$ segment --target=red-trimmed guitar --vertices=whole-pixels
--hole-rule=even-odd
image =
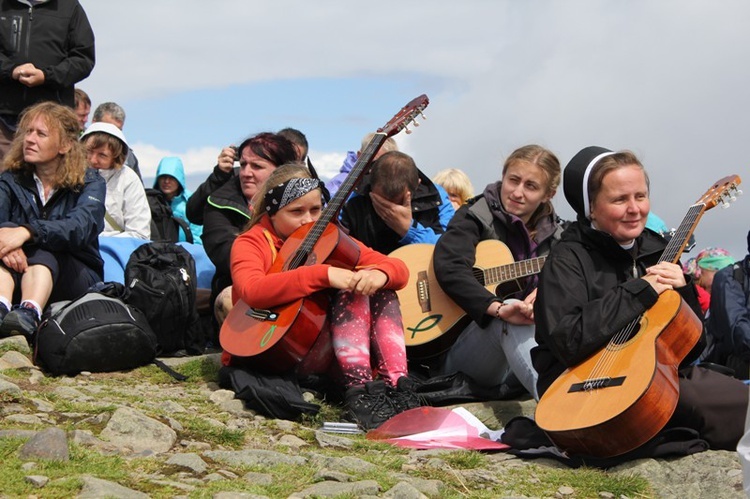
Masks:
[[[451,347],[459,335],[471,321],[464,310],[455,303],[438,284],[433,267],[433,255],[435,246],[431,244],[409,244],[395,250],[388,255],[403,260],[410,272],[409,283],[402,289],[397,291],[399,299],[408,357],[415,359],[428,358],[441,354]],[[505,244],[496,240],[484,240],[477,245],[475,264],[472,271],[478,282],[491,292],[502,297],[521,290],[517,280],[540,272],[546,257],[539,257],[513,263],[513,254]]]
[[[330,298],[330,292],[318,292],[308,297],[270,309],[256,309],[240,301],[234,306],[222,325],[220,333],[220,342],[223,349],[234,356],[243,357],[255,368],[269,372],[284,372],[296,365],[308,352],[326,324]],[[338,213],[359,179],[363,176],[373,158],[387,138],[396,134],[409,125],[427,107],[429,100],[424,94],[409,102],[383,127],[378,130],[367,146],[361,153],[352,169],[317,221],[301,227],[288,237],[278,254],[270,272],[281,272],[317,263],[326,263],[345,268],[354,268],[359,258],[359,248],[337,225]]]
[[[656,304],[622,330],[616,333],[606,347],[581,363],[563,372],[544,394],[538,404],[535,417],[537,423],[557,446],[568,453],[604,457],[616,456],[637,448],[652,438],[664,427],[675,410],[679,395],[677,370],[680,363],[700,339],[702,328],[701,321],[675,290],[668,290],[660,295]],[[691,207],[659,260],[676,263],[703,213],[717,204],[733,200],[740,178],[735,174],[719,180]]]

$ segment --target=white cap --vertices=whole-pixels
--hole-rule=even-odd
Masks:
[[[115,137],[121,141],[124,147],[124,154],[127,155],[129,148],[127,141],[122,131],[116,126],[110,123],[100,122],[94,122],[84,131],[80,138],[82,142],[89,135],[96,132],[105,133]]]

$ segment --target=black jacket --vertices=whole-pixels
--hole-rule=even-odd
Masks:
[[[559,238],[562,230],[550,204],[550,214],[540,219],[536,226],[535,238],[531,238],[522,220],[507,213],[503,208],[498,197],[500,181],[487,186],[483,194],[471,200],[469,204],[462,206],[450,222],[446,231],[437,242],[433,260],[436,277],[442,289],[476,322],[483,327],[492,319],[485,313],[490,304],[501,299],[479,283],[472,270],[476,262],[476,248],[479,242],[485,240],[499,240],[506,244],[511,251],[514,262],[548,254],[553,245]],[[527,279],[525,289],[518,297],[523,297],[536,287],[536,278]]]
[[[647,228],[636,241],[636,256],[625,250],[609,235],[594,229],[586,222],[579,222],[570,225],[563,234],[560,242],[551,253],[542,270],[535,304],[536,340],[538,344],[531,352],[534,367],[539,374],[538,391],[541,396],[565,368],[576,365],[604,347],[613,336],[656,303],[659,296],[647,281],[637,278],[643,276],[646,268],[657,263],[666,245],[666,241]],[[702,316],[695,289],[690,277],[686,275],[687,285],[677,290],[698,317]],[[701,339],[684,361],[683,366],[697,358],[705,345],[705,333],[701,333]]]
[[[241,189],[239,178],[236,175],[209,195],[204,211],[202,241],[207,254],[215,266],[216,270],[212,283],[212,295],[214,299],[222,289],[232,284],[230,260],[232,244],[240,232],[250,220],[251,214],[247,201]]]
[[[15,126],[17,118],[23,109],[38,102],[51,100],[74,108],[74,85],[88,76],[92,72],[95,62],[95,50],[94,35],[84,10],[77,0],[50,0],[32,7],[17,0],[2,0],[0,7],[0,115],[11,125]],[[13,68],[29,62],[44,72],[45,84],[30,88],[12,79]]]

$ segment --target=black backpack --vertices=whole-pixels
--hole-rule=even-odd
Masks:
[[[151,188],[146,188],[145,190],[151,214],[151,240],[157,242],[167,242],[176,243],[179,239],[179,231],[181,227],[186,235],[186,242],[193,243],[194,239],[188,223],[184,220],[178,217],[174,216],[171,206],[162,192],[157,189]]]
[[[105,372],[125,370],[148,364],[155,359],[157,351],[157,339],[144,315],[137,309],[125,303],[121,299],[90,291],[75,300],[52,303],[50,311],[41,324],[36,338],[34,361],[53,375],[73,375],[82,371]]]
[[[196,271],[194,258],[184,247],[171,243],[154,242],[141,245],[131,255],[125,267],[125,284],[128,289],[127,302],[143,312],[157,337],[161,356],[169,356],[203,353],[205,345],[200,319],[196,306]]]

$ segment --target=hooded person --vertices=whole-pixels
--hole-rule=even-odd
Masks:
[[[88,164],[99,172],[106,182],[107,190],[105,205],[105,227],[99,236],[112,237],[128,237],[147,241],[151,236],[151,216],[145,190],[139,177],[130,168],[123,168],[129,149],[125,136],[121,130],[113,124],[102,122],[91,123],[79,139],[86,146]]]
[[[598,379],[620,379],[641,369],[654,371],[650,383],[668,382],[671,388],[677,380],[680,390],[663,391],[659,403],[667,406],[674,402],[674,412],[663,424],[634,426],[628,416],[639,415],[633,403],[625,416],[611,419],[604,424],[592,424],[581,430],[579,442],[601,442],[622,454],[640,448],[663,430],[677,427],[689,429],[713,449],[733,450],[743,433],[748,397],[747,389],[741,382],[694,364],[705,345],[700,308],[692,280],[677,263],[660,261],[667,243],[659,234],[645,228],[650,206],[648,174],[634,153],[593,146],[582,150],[573,157],[564,170],[563,186],[565,197],[577,214],[577,221],[569,225],[542,268],[534,310],[537,346],[531,353],[533,364],[539,375],[538,392],[549,409],[558,412],[560,404],[549,404],[561,392],[549,388],[567,369],[575,367],[605,351],[615,358],[594,375]],[[624,369],[628,348],[610,348],[617,335],[625,335],[628,324],[640,324],[641,328],[656,327],[640,321],[643,314],[656,305],[667,290],[676,291],[684,304],[680,310],[687,316],[696,315],[692,319],[677,322],[667,335],[662,330],[657,346],[660,362],[639,359]],[[606,385],[607,393],[615,397],[629,395],[616,385]],[[540,401],[536,422],[549,433],[544,416],[543,405]],[[568,442],[561,444],[557,444],[575,454],[581,452]],[[665,375],[677,367],[678,379],[674,380]],[[576,419],[575,411],[563,412],[563,418]],[[680,340],[668,343],[671,334],[679,334]],[[660,352],[681,348],[680,355]],[[627,336],[628,344],[637,344],[630,332]],[[641,341],[649,341],[636,327]],[[594,448],[582,451],[596,456]],[[594,386],[593,391],[604,390],[603,386]],[[593,433],[605,431],[606,437]],[[599,394],[591,400],[602,400]],[[619,366],[621,372],[611,372]]]
[[[186,212],[186,204],[192,193],[187,189],[183,164],[180,158],[176,157],[164,157],[160,162],[157,169],[156,178],[154,182],[154,188],[162,192],[170,203],[173,215],[187,221]],[[192,232],[194,244],[198,244],[202,245],[201,237],[203,229],[202,225],[189,223],[190,231]],[[186,235],[181,227],[180,232],[179,241],[187,241]]]

